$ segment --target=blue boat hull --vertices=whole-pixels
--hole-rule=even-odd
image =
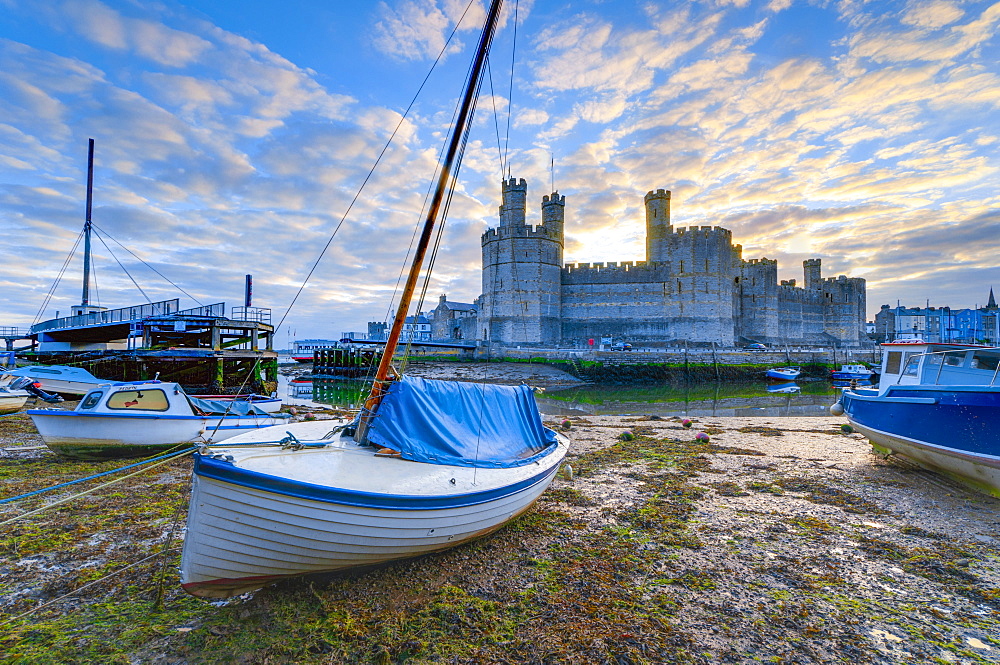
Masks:
[[[874,445],[908,458],[930,469],[942,472],[1000,498],[1000,387],[972,386],[896,386],[880,396],[876,391],[844,391],[840,399],[845,414],[854,428],[869,438]]]

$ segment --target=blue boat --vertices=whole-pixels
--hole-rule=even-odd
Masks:
[[[907,458],[928,469],[942,473],[986,493],[1000,498],[1000,347],[916,342],[884,343],[880,383],[878,388],[846,388],[830,410],[835,415],[845,415],[856,430],[868,437],[876,453],[886,456],[893,454]]]
[[[831,373],[831,379],[835,381],[864,380],[873,378],[874,372],[864,364],[843,364],[840,369]]]

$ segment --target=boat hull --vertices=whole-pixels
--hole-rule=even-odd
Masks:
[[[6,395],[0,394],[0,414],[7,414],[16,412],[24,406],[30,396],[26,395]]]
[[[495,531],[530,508],[553,480],[569,445],[563,438],[551,453],[527,469],[474,469],[374,457],[370,451],[352,458],[353,452],[335,447],[304,452],[320,461],[323,455],[335,457],[342,477],[381,476],[372,465],[383,464],[389,474],[404,468],[411,492],[363,491],[293,482],[285,478],[265,477],[197,455],[181,569],[182,588],[195,596],[219,599],[251,591],[278,580],[301,575],[359,569],[447,549]],[[416,494],[417,488],[436,485],[460,490]],[[466,482],[478,473],[478,483]]]
[[[845,390],[840,400],[849,421],[856,430],[868,437],[874,446],[901,455],[929,469],[941,472],[981,491],[1000,497],[1000,390],[975,386],[911,386],[904,389],[893,389],[883,395],[858,393]]]
[[[178,447],[203,442],[210,438],[214,441],[220,441],[258,429],[286,422],[264,417],[226,417],[220,425],[219,419],[199,416],[152,416],[135,414],[116,416],[85,414],[71,411],[45,410],[29,410],[29,414],[44,442],[53,451],[68,457],[80,459],[103,459],[146,456]]]
[[[777,381],[792,381],[799,377],[800,371],[796,370],[776,369],[770,369],[766,371],[766,378]]]

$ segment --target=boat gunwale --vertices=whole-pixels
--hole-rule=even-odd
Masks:
[[[365,508],[401,510],[435,510],[464,507],[492,502],[520,493],[549,480],[563,460],[568,446],[557,440],[549,454],[558,458],[538,473],[512,484],[507,484],[487,490],[446,495],[431,495],[393,494],[362,491],[299,481],[241,468],[228,461],[215,459],[195,453],[193,475],[258,491],[292,497],[298,499]],[[502,472],[525,467],[514,467],[510,469],[477,468],[477,472]],[[426,464],[422,462],[399,461],[414,464]],[[427,465],[442,468],[452,465]],[[472,467],[456,467],[452,468],[467,470]]]

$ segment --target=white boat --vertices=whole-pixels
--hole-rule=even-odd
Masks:
[[[289,576],[367,566],[446,549],[494,531],[529,508],[551,482],[568,450],[569,440],[542,427],[529,387],[487,386],[406,378],[393,384],[373,428],[374,446],[355,443],[350,430],[328,434],[344,421],[305,422],[241,435],[210,449],[210,454],[196,455],[192,493],[181,566],[182,587],[196,596],[218,598],[244,593]],[[456,390],[480,396],[486,388],[499,403],[517,402],[522,408],[509,422],[534,413],[534,445],[515,450],[509,438],[498,442],[490,433],[510,434],[491,418],[481,430],[464,431],[465,448],[450,436],[464,433],[450,430],[436,442],[444,447],[421,447],[441,432],[442,422],[429,414],[424,402],[419,413],[401,425],[404,429],[415,420],[430,427],[417,433],[406,428],[402,440],[388,440],[395,428],[379,429],[400,408],[393,396],[407,390],[423,401],[429,394],[443,399],[430,414],[455,413],[453,398]],[[379,452],[384,444],[396,446],[399,455]],[[499,460],[498,449],[515,459]],[[269,446],[245,447],[254,442],[268,442]],[[477,446],[482,457],[474,459]]]
[[[160,383],[156,380],[128,382],[118,382],[108,379],[99,378],[83,368],[63,365],[32,365],[9,371],[0,370],[9,376],[31,378],[42,391],[70,396],[82,396],[99,386],[117,383]],[[205,395],[199,394],[191,396],[199,399],[215,401],[238,401],[251,402],[260,409],[272,413],[278,412],[283,404],[280,398],[256,394],[222,395]]]
[[[869,367],[863,364],[843,364],[840,369],[831,373],[831,379],[835,381],[854,380],[869,380],[876,374]]]
[[[32,409],[27,411],[47,446],[54,451],[70,457],[89,459],[141,456],[196,443],[219,441],[250,431],[288,422],[286,417],[277,417],[245,402],[214,402],[187,396],[179,384],[167,382],[139,382],[100,385],[85,395],[74,410],[54,409]]]
[[[38,383],[43,391],[70,396],[83,396],[98,385],[109,383],[107,379],[100,379],[83,368],[59,365],[32,365],[10,370],[0,370],[6,375],[29,378]]]
[[[24,390],[15,389],[11,387],[11,380],[15,377],[0,377],[0,414],[7,414],[17,412],[25,405],[31,394]]]
[[[445,549],[494,531],[527,510],[552,481],[568,450],[569,440],[542,426],[532,388],[396,377],[390,367],[439,214],[454,183],[451,170],[456,168],[501,2],[492,0],[458,116],[453,128],[402,295],[369,396],[357,418],[350,423],[310,422],[243,435],[195,454],[193,483],[180,570],[182,588],[199,597],[221,598],[243,593],[291,576],[364,567]]]
[[[791,367],[787,367],[773,368],[766,370],[766,374],[767,378],[779,381],[793,381],[801,375],[801,368],[797,366],[793,366]]]

